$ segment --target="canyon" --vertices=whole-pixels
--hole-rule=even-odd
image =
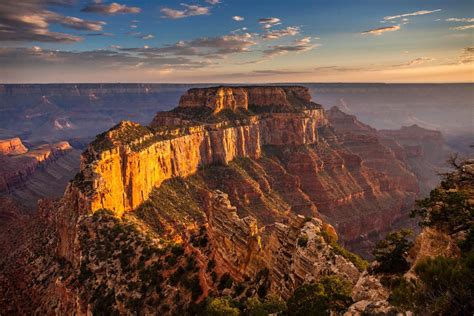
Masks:
[[[51,144],[42,144],[29,149],[23,144],[20,138],[16,138],[0,140],[0,194],[6,197],[12,198],[23,205],[21,206],[31,209],[35,209],[39,198],[57,198],[61,197],[68,182],[78,170],[77,161],[80,155],[80,151],[71,147],[69,143],[65,141]],[[0,202],[0,209],[4,209]]]
[[[0,277],[0,289],[5,311],[29,313],[66,313],[91,314],[108,307],[107,312],[132,313],[139,307],[143,313],[167,314],[178,311],[178,305],[190,309],[202,307],[207,296],[228,296],[238,299],[277,292],[285,300],[300,286],[328,275],[338,275],[354,286],[353,299],[367,304],[388,299],[380,284],[365,274],[367,263],[344,247],[368,258],[376,241],[395,228],[414,225],[408,216],[415,200],[432,185],[432,174],[449,152],[440,133],[414,126],[395,131],[378,131],[334,107],[328,110],[312,101],[308,88],[300,86],[221,86],[209,88],[193,88],[184,93],[175,109],[157,113],[148,126],[128,121],[122,121],[98,136],[87,146],[80,159],[80,171],[68,185],[62,199],[40,201],[37,214],[29,218],[11,216],[14,223],[1,231],[0,252],[12,254],[1,262],[4,272]],[[8,140],[2,148],[7,159],[28,154],[17,140]],[[373,285],[380,295],[364,296],[367,282]],[[26,262],[35,262],[34,266],[27,267]]]

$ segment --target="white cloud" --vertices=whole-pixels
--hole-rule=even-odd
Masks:
[[[234,16],[231,18],[235,21],[244,21],[244,17],[238,16]]]
[[[432,11],[426,10],[422,10],[414,12],[408,13],[392,16],[388,16],[384,17],[384,20],[389,20],[401,18],[405,17],[412,16],[424,15],[433,13],[441,11],[441,9],[437,9],[435,10],[430,10]]]
[[[178,10],[165,7],[160,10],[163,14],[162,18],[178,19],[193,16],[206,15],[210,14],[210,8],[197,5],[191,5],[183,3],[180,4],[185,8],[182,10]]]
[[[299,34],[300,30],[300,28],[296,26],[290,26],[284,29],[268,31],[261,36],[265,39],[269,39],[273,40],[274,39],[278,39],[285,36],[294,36]]]
[[[262,26],[264,29],[268,29],[272,27],[273,26],[281,24],[281,20],[278,18],[274,17],[271,17],[267,18],[260,18],[258,21],[258,23],[262,24]]]
[[[397,31],[400,30],[400,26],[398,25],[393,26],[383,27],[371,29],[361,33],[362,34],[367,34],[379,36],[385,32]]]
[[[469,24],[471,25],[467,25],[455,27],[449,28],[452,30],[466,30],[474,28],[474,24]]]
[[[215,5],[220,3],[220,0],[206,0],[204,1],[212,5]]]
[[[145,40],[152,39],[154,38],[154,35],[150,34],[146,34],[148,35],[144,35],[140,38]]]
[[[464,22],[469,23],[474,22],[474,18],[449,18],[444,21],[453,22]]]

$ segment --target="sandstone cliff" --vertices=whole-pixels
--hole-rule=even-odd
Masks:
[[[245,119],[238,121],[224,121],[216,123],[203,123],[195,121],[190,125],[179,128],[166,128],[157,116],[152,125],[155,129],[149,129],[130,122],[123,122],[98,137],[88,148],[84,154],[82,162],[81,183],[88,183],[87,192],[90,204],[89,212],[104,208],[112,210],[120,215],[125,211],[133,210],[147,200],[150,192],[164,180],[175,177],[184,177],[194,173],[202,166],[218,163],[226,164],[236,158],[246,158],[259,159],[261,155],[261,147],[267,145],[300,145],[315,144],[318,140],[318,129],[327,123],[322,109],[305,109],[297,113],[267,113],[260,115],[248,115]],[[306,97],[298,102],[311,104],[306,94],[301,93],[301,87],[284,89],[276,88],[262,88],[263,101],[255,106],[267,106],[267,90],[272,90],[289,98],[290,91],[293,98]],[[259,102],[257,88],[250,88],[248,93],[252,102]],[[223,88],[211,90],[216,99]],[[223,108],[233,107],[232,102],[226,99],[230,104],[220,102]],[[184,100],[180,106],[191,106],[191,101]],[[207,103],[195,103],[201,107],[207,107]],[[232,88],[231,93],[235,90],[241,92],[244,88]],[[201,93],[191,91],[187,94]],[[199,99],[195,102],[205,102]]]
[[[23,144],[20,139],[20,138],[16,137],[15,138],[7,139],[0,140],[0,154],[3,155],[14,155],[23,154],[27,152],[28,150]]]
[[[212,109],[215,114],[225,109],[229,109],[234,111],[240,108],[246,110],[250,108],[248,106],[265,107],[275,106],[285,108],[290,108],[295,106],[294,99],[308,104],[312,101],[308,89],[301,87],[263,87],[265,86],[257,87],[247,86],[249,87],[230,87],[200,88],[190,89],[187,93],[182,96],[179,103],[179,107],[207,107]]]

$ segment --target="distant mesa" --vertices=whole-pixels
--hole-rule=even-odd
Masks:
[[[208,88],[196,88],[188,90],[181,98],[179,103],[179,107],[207,107],[213,110],[214,114],[226,109],[234,111],[239,109],[248,110],[250,106],[269,107],[273,106],[287,108],[304,105],[309,105],[311,102],[311,96],[307,87],[297,86],[288,86],[284,87],[270,86],[238,86],[234,87],[223,86]]]
[[[0,140],[0,154],[5,155],[17,155],[26,153],[28,150],[23,144],[20,138],[19,137],[15,137],[13,138]]]

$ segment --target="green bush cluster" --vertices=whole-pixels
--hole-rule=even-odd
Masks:
[[[375,273],[394,273],[394,274],[406,272],[410,267],[410,266],[406,259],[408,250],[412,247],[413,244],[407,237],[413,233],[411,231],[405,229],[388,234],[385,239],[381,240],[377,243],[373,253],[374,257],[377,262],[377,266],[373,269]]]
[[[305,284],[295,290],[293,294],[287,302],[288,310],[289,314],[297,316],[324,316],[329,315],[333,312],[339,313],[344,311],[349,307],[352,302],[351,295],[352,286],[349,281],[341,279],[336,276],[328,276],[322,278],[318,282]]]

